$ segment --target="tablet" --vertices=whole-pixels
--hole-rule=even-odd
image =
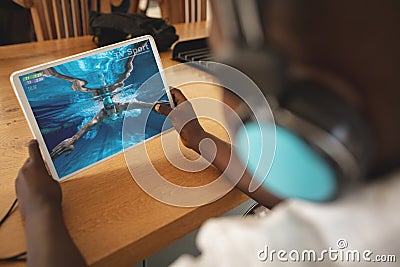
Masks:
[[[153,108],[156,103],[162,102],[173,106],[169,90],[162,72],[162,67],[155,43],[151,36],[144,36],[36,66],[13,73],[10,78],[14,90],[33,134],[40,146],[45,160],[54,179],[58,181],[66,179],[71,176],[122,151],[128,147],[132,147],[148,139],[158,135],[163,131],[172,127],[164,125],[166,118],[154,112]],[[138,125],[137,132],[132,128],[132,137],[128,143],[122,141],[122,130],[124,119],[134,120],[130,125]],[[141,86],[151,77],[151,86]],[[145,126],[146,132],[142,133]]]

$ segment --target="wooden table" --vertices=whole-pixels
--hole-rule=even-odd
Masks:
[[[62,183],[64,213],[67,226],[74,240],[91,266],[129,266],[149,256],[198,227],[208,218],[218,216],[247,200],[247,197],[235,189],[219,200],[210,204],[195,208],[179,208],[159,202],[142,191],[132,178],[126,166],[123,154],[120,154],[91,168]],[[10,84],[9,77],[13,71],[95,48],[90,37],[76,38],[15,45],[0,47],[0,209],[0,217],[4,215],[15,197],[14,180],[19,169],[27,157],[26,145],[32,136]],[[17,210],[0,228],[0,257],[6,257],[26,250],[24,229],[20,214]],[[174,168],[165,157],[159,157],[152,162],[169,174],[171,181],[189,186],[208,183],[220,175],[212,166],[198,173],[187,173]],[[207,23],[199,23],[176,25],[180,40],[207,36]],[[221,98],[220,89],[203,86],[201,90],[183,89],[188,98],[202,95]],[[215,126],[212,122],[203,122],[205,127],[220,136],[224,137],[224,131]],[[161,55],[164,68],[176,64],[170,58],[172,53],[166,52]],[[148,147],[154,152],[161,152],[159,137],[148,143]],[[24,263],[14,263],[9,266],[24,266]]]

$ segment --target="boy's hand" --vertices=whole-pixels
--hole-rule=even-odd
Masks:
[[[61,211],[61,203],[62,195],[60,186],[58,182],[54,181],[48,173],[40,152],[38,144],[36,140],[31,140],[28,145],[29,153],[29,157],[21,168],[15,181],[16,191],[22,216],[26,219],[28,217],[32,214],[34,214],[44,210],[50,210]]]
[[[170,92],[175,103],[176,107],[173,109],[165,105],[160,104],[156,104],[154,108],[156,112],[164,115],[169,117],[173,125],[180,136],[183,144],[187,147],[196,151],[199,152],[199,145],[200,141],[204,138],[206,133],[200,124],[190,102],[185,97],[180,90],[173,88]]]

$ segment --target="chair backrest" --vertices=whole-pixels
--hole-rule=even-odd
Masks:
[[[209,8],[208,0],[158,0],[162,15],[163,18],[167,19],[171,23],[186,23],[203,21],[208,19],[209,15],[208,6]]]
[[[37,41],[67,38],[81,36],[89,34],[89,9],[105,13],[110,13],[112,9],[112,6],[118,6],[122,4],[123,0],[23,0],[13,0],[18,4],[30,9],[31,14]],[[130,2],[129,12],[138,12],[139,0],[129,0]]]

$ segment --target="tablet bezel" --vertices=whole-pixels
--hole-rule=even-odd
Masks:
[[[124,46],[129,45],[148,40],[150,42],[152,53],[156,62],[158,70],[160,74],[171,107],[174,107],[174,103],[171,96],[169,87],[168,87],[158,51],[153,37],[149,35],[139,37],[88,51],[73,55],[49,62],[23,69],[12,73],[10,77],[10,81],[17,98],[34,138],[38,141],[43,157],[54,180],[61,182],[81,172],[123,152],[124,149],[116,153],[102,159],[85,167],[75,171],[61,178],[58,175],[45,142],[30,105],[19,77],[23,75],[42,70],[51,67],[59,65],[79,59],[93,55]],[[162,132],[128,148],[130,149],[160,135]]]

